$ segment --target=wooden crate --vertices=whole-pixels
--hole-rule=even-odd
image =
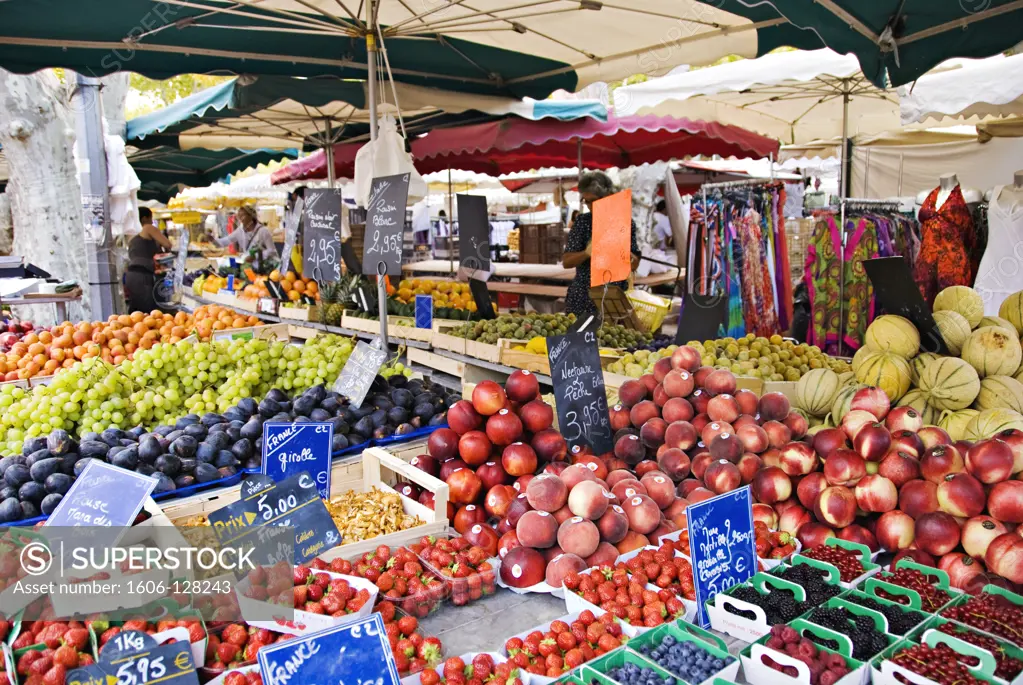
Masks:
[[[430,351],[417,348],[409,348],[407,351],[407,357],[409,362],[427,367],[453,376],[460,377],[464,374],[465,365],[463,362],[448,358]]]
[[[213,341],[224,341],[258,339],[290,341],[290,332],[288,324],[270,324],[266,325],[232,329],[226,329],[213,332],[212,337]]]
[[[526,350],[517,350],[512,348],[526,345],[528,341],[523,341],[507,339],[499,339],[498,344],[501,353],[500,362],[505,365],[546,375],[550,375],[549,359],[546,355],[536,354]]]
[[[501,353],[499,346],[468,340],[463,337],[451,334],[455,329],[467,322],[451,322],[446,320],[442,322],[435,322],[430,342],[434,348],[447,350],[493,363],[500,363]]]
[[[281,304],[278,310],[278,316],[283,319],[299,321],[315,322],[319,321],[319,310],[318,306],[311,306],[302,308],[289,306]]]
[[[410,317],[388,316],[388,336],[401,340],[410,340],[422,342],[430,342],[433,334],[432,329],[416,328],[414,318]],[[380,325],[379,319],[368,319],[353,316],[346,312],[343,316],[341,326],[357,331],[379,335]]]

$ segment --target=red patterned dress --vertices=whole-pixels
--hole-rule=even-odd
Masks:
[[[921,225],[921,246],[914,270],[914,278],[926,302],[932,305],[937,293],[947,287],[956,285],[972,286],[974,269],[969,256],[976,238],[972,218],[958,184],[940,208],[936,206],[936,199],[940,189],[936,188],[928,195],[919,213]]]

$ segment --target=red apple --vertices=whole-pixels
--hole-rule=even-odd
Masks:
[[[937,485],[929,481],[923,480],[913,480],[906,483],[899,492],[899,508],[915,519],[927,513],[939,511],[939,505],[937,497]]]
[[[863,511],[875,513],[887,512],[895,509],[898,503],[898,490],[892,481],[878,474],[864,476],[856,485],[854,492],[857,504]],[[940,487],[939,489],[939,501],[940,499]]]
[[[967,471],[981,482],[989,485],[1006,480],[1012,476],[1014,464],[1014,455],[1008,444],[998,439],[991,439],[974,444],[966,453],[965,464]]]
[[[737,464],[741,477],[741,482],[744,486],[750,484],[758,471],[763,467],[763,463],[760,457],[755,454],[747,452],[742,456]]]
[[[433,476],[438,478],[441,464],[439,460],[432,456],[427,454],[414,456],[410,462],[412,466]]]
[[[917,518],[915,528],[915,544],[922,550],[937,557],[952,551],[960,542],[960,527],[952,515],[939,511],[925,514]]]
[[[799,540],[804,550],[812,549],[825,544],[828,538],[836,537],[834,530],[831,527],[814,522],[810,522],[801,526],[797,532],[796,536]]]
[[[817,455],[813,448],[805,442],[789,442],[781,448],[781,469],[791,476],[805,475],[815,470],[818,463]]]
[[[867,425],[860,429],[853,441],[855,451],[867,461],[872,462],[880,462],[891,446],[891,435],[882,423],[874,423]]]
[[[989,546],[984,559],[989,570],[1002,576],[1013,583],[1023,584],[1023,537],[1011,533],[1007,533],[995,538]]]
[[[875,418],[876,421],[881,421],[885,419],[890,409],[890,401],[886,393],[879,388],[873,387],[859,389],[854,395],[850,403],[850,410],[861,410],[870,412]]]
[[[925,449],[929,449],[941,445],[951,445],[952,441],[947,432],[936,426],[926,426],[919,430],[918,434],[924,445]]]
[[[902,430],[892,432],[892,445],[890,451],[901,451],[906,453],[918,460],[925,451],[924,445],[918,434],[914,432],[906,430]]]
[[[633,531],[643,534],[649,533],[656,529],[660,522],[660,509],[652,498],[646,495],[638,494],[622,502],[622,507],[629,519],[630,527]]]
[[[920,465],[917,459],[903,451],[897,451],[893,449],[883,458],[878,468],[878,474],[890,479],[899,488],[911,480],[917,479],[921,477]]]
[[[863,526],[856,524],[852,524],[837,531],[837,537],[840,539],[860,544],[865,546],[873,552],[879,551],[880,547],[874,534],[869,530]]]
[[[508,586],[518,588],[526,588],[544,582],[546,574],[546,563],[541,553],[534,549],[524,546],[519,546],[508,551],[501,564],[500,573],[502,581]]]
[[[960,472],[965,471],[965,462],[959,451],[953,445],[938,445],[926,450],[920,460],[920,468],[922,477],[926,480],[936,484],[940,483],[949,475]]]
[[[486,380],[477,384],[472,393],[472,405],[479,414],[483,416],[490,416],[495,414],[505,406],[507,398],[505,392],[497,382]]]
[[[830,485],[823,472],[813,472],[800,479],[796,489],[797,498],[802,505],[808,509],[812,509],[822,491]]]
[[[924,425],[922,416],[917,410],[912,407],[906,406],[900,406],[890,410],[885,420],[886,427],[893,433],[900,431],[907,431],[915,433],[921,429]]]
[[[990,515],[999,520],[1008,523],[1023,524],[1023,481],[1016,480],[997,483],[991,487],[988,496],[987,504]],[[1023,536],[1023,525],[1017,529]]]
[[[452,473],[446,480],[449,490],[449,500],[455,504],[469,504],[476,501],[482,488],[482,483],[473,471],[467,468],[459,468]]]
[[[550,547],[557,541],[558,521],[550,512],[532,510],[524,513],[519,519],[516,525],[516,534],[521,544],[525,546],[543,549]]]
[[[517,477],[527,475],[531,475],[537,470],[537,457],[532,447],[524,443],[518,442],[507,445],[502,454],[501,464],[505,470],[510,476]]]
[[[527,500],[532,508],[550,513],[558,510],[566,504],[568,497],[568,489],[563,480],[557,475],[543,473],[531,480],[527,487],[525,492]]]
[[[940,510],[951,515],[962,518],[967,518],[978,515],[984,510],[985,496],[983,485],[975,478],[967,473],[949,474],[942,482],[937,485],[937,496]]]
[[[737,466],[733,463],[727,460],[722,459],[715,461],[709,465],[704,475],[704,480],[706,487],[716,494],[723,494],[738,488],[741,482],[741,474]]]
[[[915,538],[915,520],[900,509],[896,509],[880,515],[876,523],[875,530],[877,539],[882,548],[892,552],[908,548]]]
[[[482,418],[476,410],[471,402],[464,400],[460,400],[453,405],[448,409],[447,416],[448,423],[450,428],[460,435],[476,429],[482,424]]]
[[[814,510],[817,518],[828,525],[838,528],[851,524],[855,519],[857,508],[857,502],[854,492],[845,486],[830,486],[822,491],[815,506]]]
[[[688,396],[693,392],[695,385],[695,380],[690,372],[685,370],[675,369],[666,375],[663,382],[663,388],[669,398],[683,398]]]
[[[836,450],[849,447],[847,436],[844,430],[840,428],[828,428],[818,431],[813,439],[813,445],[816,452],[822,459],[826,459],[830,454]]]
[[[769,529],[776,530],[778,527],[778,514],[771,505],[760,503],[753,503],[752,510],[754,523],[759,521],[765,524]]]
[[[510,400],[524,404],[533,400],[539,395],[539,382],[531,372],[527,370],[518,369],[510,374],[505,384],[505,392]]]
[[[562,587],[565,576],[575,573],[580,573],[587,568],[586,560],[574,554],[565,553],[556,557],[547,565],[545,577],[546,583],[551,586],[557,588]]]
[[[938,563],[938,568],[948,574],[951,586],[961,590],[965,589],[975,577],[982,575],[985,571],[983,564],[976,559],[960,552],[953,552],[942,556]]]
[[[575,554],[581,557],[587,557],[595,552],[600,541],[600,534],[596,525],[590,520],[581,517],[575,516],[562,523],[559,528],[557,538],[558,544],[566,553]]]
[[[964,523],[962,529],[961,542],[968,555],[978,558],[983,559],[991,542],[999,536],[1009,532],[1005,525],[1000,521],[990,516],[979,515],[971,518]]]
[[[486,513],[495,518],[503,518],[507,513],[513,500],[518,494],[516,490],[508,485],[495,485],[487,491],[484,501],[484,505]]]
[[[752,494],[757,501],[766,504],[772,504],[789,498],[792,493],[792,484],[788,475],[781,469],[777,467],[766,467],[756,474],[751,483]]]
[[[623,383],[619,389],[619,400],[626,408],[630,408],[644,400],[649,396],[649,392],[644,384],[638,380],[628,380]]]
[[[866,462],[859,454],[849,449],[841,448],[832,452],[824,461],[823,471],[824,477],[830,485],[836,485],[855,486],[866,474]]]

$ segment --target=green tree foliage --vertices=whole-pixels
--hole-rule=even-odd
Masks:
[[[182,98],[204,89],[224,82],[233,77],[196,74],[184,74],[165,80],[155,80],[133,73],[130,79],[130,85],[137,97],[131,99],[127,113],[129,119],[167,106]]]

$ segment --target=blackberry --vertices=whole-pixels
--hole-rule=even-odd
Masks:
[[[868,617],[853,614],[843,607],[829,608],[820,607],[814,610],[810,616],[810,621],[816,624],[848,636],[853,644],[853,658],[861,661],[870,659],[888,646],[888,642],[884,635],[875,628],[872,620]],[[822,640],[807,634],[805,636],[831,649],[837,648],[837,644],[830,640]]]
[[[773,625],[786,623],[806,612],[809,607],[809,603],[796,601],[792,592],[787,590],[774,588],[766,594],[762,594],[750,585],[744,585],[733,590],[730,595],[745,602],[758,606],[764,610],[768,624]],[[730,613],[752,620],[754,616],[752,612],[738,609],[728,604],[726,608]]]
[[[885,616],[888,622],[888,632],[894,635],[904,635],[926,618],[923,614],[906,609],[902,609],[896,606],[882,603],[873,598],[857,595],[851,592],[850,596],[843,598],[849,601],[879,612]]]
[[[777,573],[777,576],[802,586],[806,592],[806,605],[811,606],[819,606],[842,592],[842,588],[837,585],[831,585],[827,583],[819,570],[808,565],[801,564],[788,567]]]

